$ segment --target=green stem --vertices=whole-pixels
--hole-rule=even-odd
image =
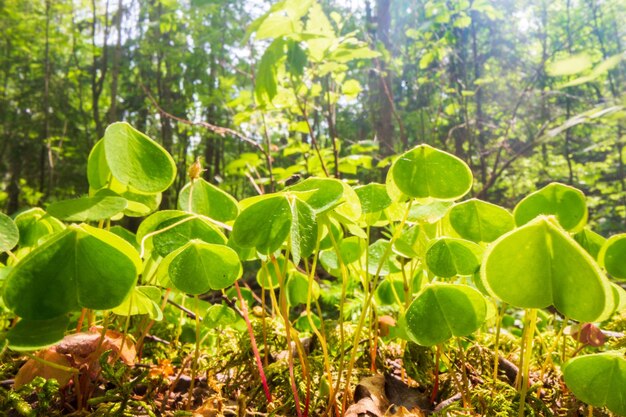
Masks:
[[[468,398],[469,384],[467,374],[466,362],[465,355],[465,351],[460,339],[456,337],[457,341],[459,350],[461,372],[462,384],[462,389],[461,393],[463,401],[463,405],[465,409],[469,408],[471,413],[471,401],[469,397]]]
[[[499,345],[502,319],[506,308],[503,303],[498,311],[497,317],[495,338],[494,347],[494,357],[493,380],[493,389],[495,390],[497,383],[498,378],[499,362]]]
[[[186,410],[189,411],[193,402],[193,395],[199,362],[200,350],[200,320],[198,308],[198,296],[194,294],[195,306],[194,304],[195,326],[195,344],[194,359],[191,365],[191,379],[188,393],[188,397],[186,406]]]
[[[31,359],[50,367],[56,369],[60,370],[74,374],[78,374],[79,370],[75,368],[61,365],[44,359],[30,353],[25,352],[25,355]]]
[[[369,292],[365,298],[363,307],[357,328],[356,328],[346,376],[346,382],[342,404],[342,410],[346,409],[347,400],[350,395],[350,391],[349,391],[351,375],[355,362],[362,328],[365,322],[365,317],[368,316],[368,311],[370,307],[374,292],[376,291],[365,289]],[[369,283],[371,281],[376,282],[382,270],[383,266],[391,254],[393,245],[398,238],[408,218],[413,201],[409,199],[405,213],[400,223],[394,232],[384,253],[379,262],[376,272],[370,279],[365,281]]]
[[[314,252],[314,255],[310,269],[306,258],[305,263],[307,267],[308,277],[307,299],[306,308],[306,315],[310,326],[320,343],[323,354],[323,360],[324,368],[327,374],[329,389],[329,403],[325,414],[335,405],[336,401],[334,397],[334,391],[332,385],[332,375],[330,363],[330,359],[325,337],[316,326],[312,317],[313,314],[311,308],[313,286],[313,282],[315,278],[315,273],[317,265],[318,257],[322,232],[321,226],[318,230],[318,235]]]
[[[522,361],[520,368],[521,376],[520,401],[518,416],[520,417],[524,417],[526,395],[528,390],[529,380],[530,363],[532,354],[532,348],[537,318],[537,309],[531,308],[526,311],[525,320],[525,329],[523,339],[522,341],[524,350],[523,352]]]
[[[294,363],[292,346],[291,341],[291,329],[287,304],[285,287],[285,276],[276,259],[273,255],[269,255],[278,278],[280,291],[279,298],[279,310],[284,322],[286,333],[288,360],[289,375],[295,403],[296,411],[298,417],[302,416],[298,391],[294,371]],[[285,257],[285,265],[287,264],[288,254]]]

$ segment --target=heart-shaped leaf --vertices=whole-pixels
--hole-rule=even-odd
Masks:
[[[211,290],[217,290],[226,288],[233,284],[242,272],[241,263],[235,251],[225,245],[205,243],[199,240],[193,240],[169,254],[163,261],[159,269],[166,268],[170,280],[177,289],[183,292],[196,295],[205,293]]]
[[[260,287],[267,290],[275,289],[279,287],[279,274],[283,277],[287,275],[288,271],[285,265],[285,259],[282,255],[281,257],[276,258],[276,263],[269,261],[262,266],[257,272],[256,279]],[[287,268],[292,269],[291,263],[287,263]]]
[[[596,407],[606,407],[611,411],[619,415],[626,415],[626,360],[620,352],[605,352],[603,353],[579,356],[569,360],[563,368],[563,375],[565,383],[579,400]]]
[[[419,224],[403,230],[399,238],[394,243],[394,252],[406,258],[414,258],[419,256],[423,256],[424,253],[429,241],[429,237],[425,234]]]
[[[386,185],[374,183],[369,183],[369,184],[353,188],[360,200],[363,213],[368,214],[381,211],[388,207],[392,202],[388,194],[387,195]]]
[[[385,276],[395,272],[400,272],[400,267],[394,260],[394,254],[390,247],[390,242],[384,239],[380,239],[370,245],[367,251],[368,255],[368,260],[367,269],[369,274],[380,276]]]
[[[63,339],[64,335],[69,323],[69,319],[66,314],[61,316],[43,320],[32,320],[22,319],[6,334],[9,341],[9,348],[16,351],[31,351],[38,350],[56,343]]]
[[[454,336],[460,337],[468,335],[479,329],[485,319],[487,311],[486,303],[483,297],[476,289],[463,285],[437,283],[429,285],[421,291],[408,308],[405,315],[406,332],[411,339],[421,345],[430,346],[442,343]]]
[[[416,223],[435,223],[444,217],[453,203],[445,201],[431,201],[424,204],[413,204],[410,210],[407,220]]]
[[[286,284],[286,292],[289,305],[294,306],[307,303],[309,279],[308,276],[296,270],[294,270],[289,273],[289,277]],[[319,284],[313,280],[312,285],[311,299],[313,302],[319,298],[320,292]]]
[[[397,305],[399,300],[400,303],[404,303],[405,299],[404,281],[401,279],[388,277],[387,277],[376,287],[375,298],[378,304],[383,305]]]
[[[48,214],[40,208],[31,208],[16,215],[14,221],[19,230],[19,249],[31,248],[36,246],[48,237],[55,233],[64,229],[65,225],[60,221]]]
[[[131,186],[141,192],[152,193],[162,192],[170,186],[176,177],[176,165],[168,152],[157,143],[144,134],[135,129],[127,123],[119,122],[108,126],[104,134],[103,145],[106,162],[113,176],[122,184]]]
[[[490,292],[505,302],[517,307],[526,308],[542,308],[553,305],[563,314],[569,318],[585,322],[591,322],[606,318],[614,309],[612,292],[608,281],[594,260],[563,230],[550,218],[541,216],[535,220],[502,236],[486,251],[481,271],[481,280]]]
[[[279,249],[286,240],[291,232],[292,216],[291,206],[287,198],[282,195],[269,195],[252,198],[250,205],[245,208],[239,215],[233,224],[232,238],[237,245],[246,248],[254,248],[259,252],[263,254],[268,255]]]
[[[0,252],[4,252],[10,250],[18,244],[19,240],[19,230],[17,226],[12,219],[8,216],[0,212]]]
[[[505,209],[499,206],[476,199],[471,199],[457,204],[450,209],[449,214],[450,223],[454,229],[462,238],[476,242],[492,242],[503,234],[512,230],[515,226],[512,215]]]
[[[289,241],[291,248],[291,253],[294,264],[299,264],[301,257],[307,257],[311,255],[315,249],[317,240],[318,230],[317,224],[315,220],[315,214],[312,208],[306,203],[297,199],[290,200],[292,219]]]
[[[619,234],[610,237],[602,247],[598,256],[598,261],[600,265],[604,267],[611,276],[617,279],[626,279],[626,234]]]
[[[551,183],[545,187],[527,196],[517,204],[514,210],[515,223],[519,226],[523,225],[540,215],[554,215],[562,227],[571,232],[576,232],[582,229],[587,221],[588,213],[584,194],[579,190],[570,186],[558,183]]]
[[[161,300],[161,291],[158,287],[150,286],[135,286],[124,302],[112,310],[113,313],[123,316],[142,315],[147,315],[153,320],[160,321],[163,317],[163,315],[159,304]]]
[[[307,203],[313,209],[316,214],[329,210],[338,205],[344,191],[341,181],[335,179],[325,178],[308,178],[284,190],[288,192],[295,192],[297,198]]]
[[[460,159],[455,156],[427,145],[422,144],[403,154],[394,162],[390,170],[393,175],[393,180],[398,189],[407,196],[420,199],[431,198],[441,200],[455,200],[463,196],[471,189],[473,177],[470,168]]]
[[[229,194],[209,183],[203,179],[200,178],[194,181],[193,185],[190,183],[186,184],[180,192],[178,199],[178,207],[182,210],[188,210],[194,213],[201,214],[215,220],[222,222],[226,222],[235,219],[240,211],[236,200]],[[191,206],[190,203],[190,192],[191,194]]]
[[[87,169],[87,177],[90,187],[94,190],[98,190],[107,187],[110,183],[112,179],[112,175],[107,163],[104,148],[104,140],[100,139],[92,148],[88,158]]]
[[[162,222],[157,227],[156,231],[163,230],[163,231],[153,236],[152,241],[156,252],[162,256],[166,256],[173,251],[181,247],[193,239],[198,239],[207,243],[220,244],[225,244],[227,240],[224,234],[206,218],[204,216],[184,214],[179,217],[173,217]]]
[[[598,255],[603,245],[605,244],[606,240],[604,237],[593,231],[588,229],[589,228],[585,228],[573,236],[574,240],[590,254],[594,259],[598,260]]]
[[[82,307],[101,310],[111,309],[122,303],[134,285],[141,266],[141,261],[135,249],[126,241],[112,233],[83,224],[70,226],[39,246],[20,261],[13,269],[7,278],[4,297],[7,307],[23,318],[33,320],[42,320],[54,318]]]
[[[124,198],[116,196],[97,195],[93,197],[86,197],[75,199],[58,201],[51,204],[47,207],[47,212],[51,215],[62,220],[75,222],[96,221],[108,219],[125,210],[129,202]]]
[[[462,239],[444,237],[436,240],[428,247],[426,254],[426,263],[429,270],[439,277],[449,278],[458,275],[473,275],[480,267],[483,250],[478,244]]]
[[[202,323],[209,328],[215,328],[223,326],[227,326],[231,324],[236,322],[238,317],[234,310],[228,306],[217,304],[219,305],[213,305],[208,309],[206,313],[203,317]]]

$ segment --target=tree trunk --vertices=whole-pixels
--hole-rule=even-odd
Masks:
[[[394,141],[394,131],[392,121],[393,114],[390,100],[391,76],[387,69],[384,59],[379,59],[380,64],[378,69],[376,99],[374,119],[374,123],[376,134],[380,144],[380,150],[383,155],[390,155],[395,152]],[[389,35],[391,18],[390,9],[390,0],[376,0],[376,40],[381,43],[387,51],[391,50]]]
[[[50,122],[49,107],[50,61],[50,43],[49,34],[51,14],[51,0],[46,0],[45,5],[45,13],[46,17],[45,26],[44,81],[42,102],[44,117],[41,136],[39,170],[39,190],[44,197],[46,193],[46,171],[47,166],[46,162],[49,151],[49,124]]]
[[[111,73],[111,102],[108,114],[108,122],[113,123],[119,120],[117,108],[117,97],[118,83],[120,68],[120,63],[122,50],[121,46],[122,40],[122,23],[124,14],[123,5],[123,0],[118,0],[118,7],[116,27],[117,31],[117,39],[113,59]]]

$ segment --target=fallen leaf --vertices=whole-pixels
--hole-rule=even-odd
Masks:
[[[19,370],[15,377],[14,388],[16,389],[32,381],[35,377],[39,376],[48,379],[56,379],[62,387],[66,385],[72,377],[72,373],[64,370],[47,365],[34,359],[29,359]],[[67,367],[72,366],[66,356],[55,351],[53,348],[40,351],[35,355],[43,360]]]

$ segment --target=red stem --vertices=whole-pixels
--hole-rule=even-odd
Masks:
[[[437,345],[436,349],[435,372],[435,377],[433,390],[431,395],[430,402],[431,404],[435,404],[434,403],[438,394],[439,382],[439,369],[440,363],[441,345]]]
[[[235,286],[241,304],[241,308],[247,327],[250,338],[252,350],[255,357],[260,376],[262,383],[264,392],[268,403],[272,402],[271,394],[269,388],[266,377],[264,372],[262,363],[255,339],[251,323],[249,317],[246,303],[242,296],[242,294],[238,282],[235,282]]]

